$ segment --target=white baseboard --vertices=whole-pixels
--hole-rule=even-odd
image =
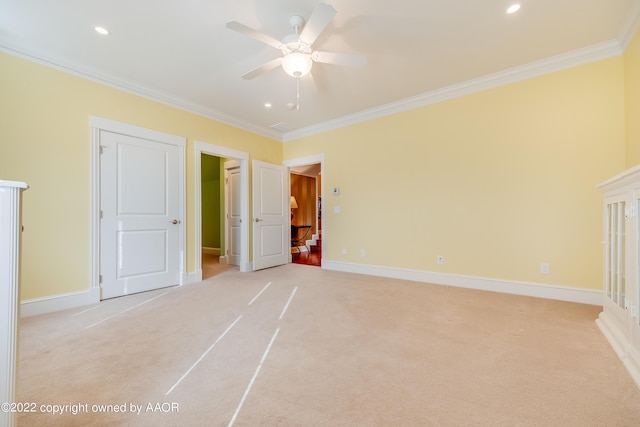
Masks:
[[[598,319],[596,319],[596,323],[600,330],[607,340],[614,351],[620,359],[624,359],[625,357],[628,340],[621,331],[609,314],[603,311],[599,315]]]
[[[621,360],[635,383],[640,389],[640,351],[633,344],[623,330],[620,329],[621,325],[617,322],[607,313],[604,310],[599,316],[596,323],[600,330],[607,340],[614,351]]]
[[[574,302],[595,305],[602,305],[602,292],[594,290],[542,284],[519,282],[459,275],[447,274],[416,270],[403,269],[325,260],[322,265],[325,269],[383,277],[475,289]],[[86,291],[75,292],[22,301],[21,306],[21,317],[31,316],[98,303],[100,299],[100,288],[92,288]],[[181,277],[181,284],[190,284],[202,281],[202,270],[193,272],[183,273]],[[241,272],[252,271],[252,262],[240,267]],[[635,363],[640,370],[640,355]]]
[[[459,275],[416,270],[405,269],[325,260],[321,266],[325,269],[383,277],[474,289],[520,295],[572,302],[602,306],[602,291],[582,288],[577,288],[555,285],[510,281],[506,280]]]
[[[73,308],[99,303],[100,301],[100,288],[97,287],[84,291],[69,293],[21,301],[21,317],[26,317],[38,315]]]
[[[640,388],[640,352],[637,347],[633,346],[629,348],[626,359],[623,359],[623,363],[638,387]]]
[[[185,274],[185,278],[183,282],[180,284],[185,285],[196,283],[202,281],[202,271],[201,269],[193,272],[188,272]]]

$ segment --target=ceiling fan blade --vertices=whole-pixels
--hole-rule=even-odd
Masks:
[[[313,44],[322,32],[329,24],[337,12],[332,6],[325,3],[319,3],[316,7],[306,23],[300,36],[300,40],[309,45]]]
[[[367,57],[362,55],[344,54],[331,52],[321,51],[314,51],[311,56],[313,61],[323,63],[355,67],[359,67],[364,66],[367,62]]]
[[[246,73],[241,76],[243,79],[250,80],[266,72],[273,70],[281,65],[282,58],[276,58]]]
[[[280,49],[283,43],[270,36],[253,29],[247,26],[236,21],[230,21],[226,23],[226,27],[230,29],[245,35],[266,44],[276,48],[276,49]]]

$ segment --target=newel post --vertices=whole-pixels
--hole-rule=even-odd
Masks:
[[[0,404],[15,402],[18,352],[18,329],[20,298],[19,278],[20,274],[20,248],[22,227],[21,220],[21,202],[22,192],[29,187],[23,182],[4,181],[0,180]],[[0,411],[0,427],[11,427],[15,425],[14,413],[4,407]]]

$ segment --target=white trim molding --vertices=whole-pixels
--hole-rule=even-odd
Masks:
[[[195,144],[194,157],[195,211],[195,236],[194,249],[196,254],[200,254],[202,250],[202,237],[201,186],[201,154],[205,154],[223,158],[237,160],[240,162],[241,178],[241,216],[243,220],[240,227],[241,233],[241,243],[240,264],[239,268],[241,272],[247,272],[251,271],[251,264],[249,261],[249,226],[250,222],[249,209],[249,153],[196,140]],[[196,262],[195,269],[201,280],[202,274],[202,266],[201,257],[196,256]]]
[[[605,337],[614,351],[620,359],[634,381],[640,389],[640,351],[630,343],[629,339],[622,331],[615,319],[607,312],[603,310],[596,321],[596,323],[601,332]]]
[[[0,403],[11,402],[16,402],[16,392],[19,338],[20,288],[21,244],[22,236],[22,192],[28,188],[28,184],[21,182],[0,180],[0,245]],[[14,426],[16,419],[13,412],[8,410],[3,406],[0,416],[0,426]]]
[[[640,0],[633,0],[633,4],[630,12],[627,17],[617,38],[619,40],[623,50],[627,50],[626,49],[636,34],[640,26]]]
[[[603,193],[603,284],[604,292],[602,310],[596,323],[636,383],[640,388],[640,343],[637,339],[640,335],[640,323],[638,319],[638,308],[640,304],[640,287],[638,287],[638,271],[637,262],[639,254],[640,232],[638,228],[638,213],[634,212],[640,198],[640,166],[635,166],[597,185]]]
[[[99,70],[86,68],[80,65],[68,63],[60,58],[50,57],[48,53],[32,51],[21,48],[5,46],[0,46],[0,52],[23,59],[84,79],[131,94],[209,119],[276,140],[281,140],[280,133],[269,128],[255,125],[239,118],[226,115],[203,104],[195,103],[187,99],[177,97],[161,90],[141,86],[139,83],[125,80],[105,75]]]
[[[425,271],[370,265],[332,261],[325,261],[322,265],[324,269],[347,272],[382,277],[472,289],[512,294],[593,305],[602,306],[602,291],[590,289],[506,280]]]
[[[285,142],[362,122],[477,92],[557,71],[622,54],[640,26],[640,3],[636,0],[634,5],[617,38],[541,60],[442,88],[416,96],[303,128],[281,133],[271,128],[250,123],[240,118],[229,116],[204,105],[176,97],[163,91],[142,87],[139,84],[104,75],[97,70],[84,69],[76,64],[69,64],[59,58],[53,58],[42,52],[28,51],[22,48],[0,46],[0,51],[54,69],[123,91],[256,134],[279,141]]]
[[[92,287],[85,291],[74,292],[33,299],[21,301],[21,317],[27,317],[44,314],[79,307],[100,303],[100,287]]]
[[[183,278],[183,285],[187,285],[202,282],[202,271],[203,270],[199,269],[197,271],[191,272],[186,273]]]
[[[601,306],[602,302],[602,292],[596,290],[553,285],[510,281],[498,279],[485,278],[388,267],[331,261],[323,261],[322,268],[337,271],[435,284],[535,297]],[[22,301],[21,306],[21,318],[99,303],[100,299],[100,288],[93,287],[85,291],[75,292]],[[621,358],[625,351],[625,347],[620,344],[614,345],[614,343],[622,342],[603,330],[603,328],[613,331],[616,329],[607,328],[608,323],[601,313],[598,325]],[[190,284],[202,281],[202,270],[187,273],[184,277],[184,284]],[[639,376],[637,381],[640,386],[640,355],[636,363]]]
[[[438,89],[419,95],[321,123],[304,128],[286,132],[282,135],[282,141],[286,142],[305,137],[371,120],[460,97],[539,76],[623,54],[622,45],[615,39],[520,66],[498,72]]]

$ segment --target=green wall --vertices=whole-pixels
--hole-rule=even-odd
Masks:
[[[221,211],[223,207],[222,199],[224,195],[222,190],[221,169],[221,158],[201,153],[201,180],[202,234],[202,246],[208,248],[221,248],[221,242],[223,234],[223,230],[221,230]]]

